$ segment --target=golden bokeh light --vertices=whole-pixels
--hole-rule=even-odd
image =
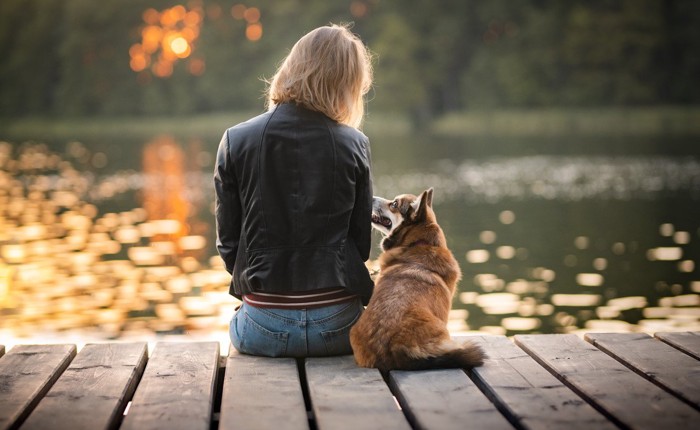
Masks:
[[[131,58],[130,62],[130,66],[134,71],[139,72],[144,70],[148,66],[148,62],[144,56],[136,56]]]
[[[240,20],[244,19],[245,14],[247,7],[243,4],[237,4],[232,7],[231,12],[232,17],[238,20]]]
[[[179,60],[187,59],[194,52],[204,14],[201,6],[192,3],[189,10],[183,5],[177,5],[160,11],[150,8],[143,12],[142,17],[145,25],[141,28],[141,42],[133,44],[129,49],[130,61],[130,68],[139,74],[137,79],[139,83],[144,84],[149,82],[148,75],[152,75],[161,78],[167,78],[173,74],[174,64]],[[190,73],[198,76],[204,73],[203,59],[191,60],[185,69]]]
[[[361,1],[353,1],[350,5],[350,11],[353,16],[357,18],[361,18],[365,16],[367,14],[368,8],[367,4]]]
[[[163,78],[171,76],[173,71],[173,64],[171,61],[163,60],[162,59],[154,64],[152,68],[153,74],[158,77]]]
[[[150,54],[155,52],[158,48],[161,40],[163,36],[163,32],[161,28],[154,25],[145,27],[142,31],[142,37],[143,49]]]
[[[243,16],[247,22],[251,24],[256,23],[259,21],[261,15],[259,9],[255,7],[250,7],[252,8],[247,8],[244,13]]]
[[[129,52],[130,56],[133,57],[143,55],[143,46],[140,44],[135,44],[130,47]]]
[[[263,29],[261,24],[259,23],[255,23],[248,25],[246,29],[246,38],[251,41],[257,41],[262,37]]]
[[[144,22],[148,24],[154,25],[158,23],[160,19],[160,14],[155,9],[151,8],[150,8],[145,11],[144,12],[142,16]]]
[[[248,7],[244,4],[240,3],[235,5],[231,8],[231,16],[235,19],[244,21],[247,23],[245,33],[246,38],[251,42],[255,42],[261,39],[263,35],[263,28],[261,22],[260,24],[261,13],[260,9],[256,7]]]
[[[185,25],[189,28],[191,28],[198,27],[202,20],[202,18],[200,14],[195,11],[190,11],[188,12],[187,12],[184,18]]]
[[[191,51],[189,44],[185,38],[181,36],[179,36],[170,41],[170,48],[173,52],[176,55],[180,58],[186,58]]]
[[[188,41],[192,41],[198,38],[199,34],[199,29],[197,28],[187,27],[183,29],[181,33],[183,38]]]

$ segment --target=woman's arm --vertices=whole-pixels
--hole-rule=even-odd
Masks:
[[[232,274],[240,241],[242,210],[239,195],[238,184],[230,157],[228,137],[228,132],[225,132],[218,148],[214,175],[215,193],[215,212],[217,236],[216,244],[218,251],[224,262],[226,270]]]
[[[350,222],[350,234],[356,245],[363,261],[368,261],[371,248],[371,219],[373,195],[372,188],[371,163],[371,155],[368,141],[365,141],[363,147],[363,154],[362,163],[358,166],[359,172],[359,176],[356,183],[356,191],[355,204]]]

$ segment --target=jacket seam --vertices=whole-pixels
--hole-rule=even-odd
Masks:
[[[270,122],[277,110],[279,105],[274,107],[274,109],[267,119],[263,128],[260,134],[257,151],[257,171],[259,178],[262,172],[261,167],[261,156],[263,144],[267,129]],[[265,241],[267,241],[268,228],[267,225],[267,217],[266,217],[264,205],[261,204],[260,210],[263,222],[264,229],[264,233]],[[258,185],[258,193],[260,202],[264,202],[262,190],[262,186]]]
[[[328,123],[328,119],[323,115],[324,124],[329,133],[331,140],[332,144],[333,158],[333,180],[331,192],[331,196],[335,196],[336,191],[337,171],[337,150],[335,136],[331,128]],[[327,218],[326,225],[324,233],[324,242],[328,239],[329,234],[328,233],[329,228],[331,219],[331,209],[330,207],[327,213]]]
[[[231,155],[231,144],[230,133],[231,129],[226,130],[226,164],[227,172],[232,172],[236,183],[236,187],[240,188],[240,178],[235,164]],[[239,199],[242,205],[240,189],[237,189],[236,189],[236,193],[239,194]]]

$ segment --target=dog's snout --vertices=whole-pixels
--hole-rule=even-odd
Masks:
[[[373,196],[373,206],[375,207],[379,207],[383,206],[388,205],[389,201],[389,200],[377,196]]]

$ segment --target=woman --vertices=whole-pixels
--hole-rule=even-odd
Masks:
[[[214,179],[216,194],[217,248],[232,278],[230,293],[244,302],[231,320],[230,333],[232,344],[242,353],[269,356],[319,356],[351,353],[349,331],[369,299],[373,285],[364,263],[368,259],[371,243],[371,215],[372,193],[369,144],[367,137],[357,129],[364,114],[364,96],[371,86],[372,74],[370,54],[361,41],[344,26],[332,25],[318,28],[303,36],[294,46],[272,79],[267,90],[268,112],[228,129],[224,134],[218,149]]]

